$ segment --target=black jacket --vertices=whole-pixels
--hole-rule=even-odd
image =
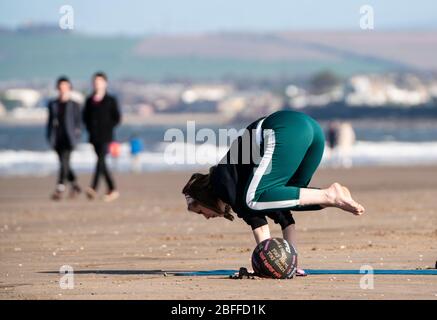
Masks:
[[[79,104],[71,100],[67,101],[64,116],[64,121],[60,121],[58,109],[59,109],[59,99],[54,99],[56,100],[51,100],[48,104],[48,118],[46,132],[47,139],[52,147],[55,148],[58,140],[57,134],[59,133],[59,126],[66,126],[62,129],[66,134],[69,141],[69,145],[73,148],[79,140],[81,133],[80,108]]]
[[[257,215],[265,215],[269,213],[284,212],[284,211],[274,209],[258,211],[250,209],[247,205],[245,200],[245,196],[249,181],[252,177],[253,172],[255,168],[260,162],[263,155],[263,142],[261,133],[261,145],[256,144],[255,130],[258,124],[263,118],[261,118],[249,125],[244,132],[243,135],[238,137],[232,144],[228,152],[217,165],[212,168],[210,179],[214,192],[218,198],[231,206],[233,210],[239,217],[244,219],[248,216]],[[305,206],[296,206],[292,211],[309,211],[323,209],[318,205],[309,205]]]
[[[245,193],[248,182],[255,167],[255,160],[258,164],[260,159],[254,159],[254,155],[261,155],[259,148],[254,141],[254,131],[261,118],[248,126],[241,137],[240,135],[232,144],[228,152],[222,159],[211,171],[211,182],[215,193],[221,200],[230,205],[235,213],[240,217],[255,212],[245,204]],[[252,149],[257,147],[257,150]]]
[[[89,143],[96,144],[108,143],[112,141],[114,137],[113,134],[113,129],[121,122],[121,115],[116,98],[108,94],[106,94],[101,101],[97,103],[93,101],[92,95],[87,98],[82,115],[85,126],[89,134]]]

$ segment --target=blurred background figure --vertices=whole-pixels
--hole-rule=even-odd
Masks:
[[[87,98],[83,112],[83,120],[89,135],[89,142],[93,145],[95,153],[97,157],[97,161],[93,178],[90,186],[86,191],[88,199],[95,199],[97,192],[100,176],[104,175],[108,190],[104,197],[104,201],[111,201],[117,199],[119,195],[113,178],[106,163],[106,157],[110,144],[113,140],[113,130],[120,122],[121,116],[116,98],[107,93],[107,76],[102,72],[97,72],[93,77],[93,93]]]
[[[352,168],[352,160],[351,156],[352,148],[355,142],[355,133],[351,123],[349,122],[343,122],[338,125],[337,143],[337,147],[338,163],[341,167],[346,168]]]
[[[325,151],[327,156],[327,161],[332,164],[332,161],[334,156],[334,152],[337,146],[338,142],[338,129],[339,125],[337,121],[332,121],[328,123],[328,126],[326,131],[327,147]]]
[[[57,153],[59,160],[59,171],[56,189],[52,195],[52,200],[60,200],[66,188],[64,183],[67,179],[71,184],[70,196],[74,197],[82,191],[78,184],[74,173],[70,165],[70,156],[77,142],[79,141],[81,132],[80,127],[81,121],[79,104],[71,99],[71,92],[72,86],[70,81],[67,77],[63,76],[57,80],[56,87],[58,91],[58,97],[48,103],[47,138],[51,146]]]
[[[326,132],[327,145],[328,147],[326,151],[328,165],[335,167],[339,167],[348,168],[352,167],[352,149],[356,139],[355,133],[352,124],[349,122],[331,121],[333,122],[329,122]]]
[[[337,121],[333,121],[335,122],[331,122],[328,124],[327,137],[328,147],[331,149],[335,149],[336,145],[337,147],[338,139],[338,129],[339,125]]]
[[[131,136],[130,143],[130,148],[132,160],[131,163],[131,171],[133,172],[137,172],[137,173],[141,171],[140,154],[143,150],[144,146],[142,141],[136,134]]]

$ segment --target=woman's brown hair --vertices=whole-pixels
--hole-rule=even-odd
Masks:
[[[233,215],[230,213],[231,209],[227,203],[226,205],[224,213],[219,206],[219,200],[220,200],[214,192],[212,186],[210,179],[210,175],[214,167],[213,166],[208,174],[194,173],[191,177],[188,182],[184,187],[182,191],[183,194],[192,198],[194,202],[190,205],[194,206],[200,204],[220,214],[223,214],[225,218],[231,221],[234,219]],[[190,210],[190,206],[188,209]]]

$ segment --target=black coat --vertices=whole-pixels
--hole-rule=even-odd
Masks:
[[[86,100],[84,109],[82,114],[84,123],[89,135],[89,143],[96,144],[108,143],[112,141],[114,137],[113,134],[113,129],[121,122],[121,115],[116,98],[110,95],[106,94],[100,102],[95,103],[92,96],[89,96]]]
[[[80,139],[81,133],[80,110],[79,104],[71,100],[66,103],[66,107],[64,117],[64,122],[60,121],[58,116],[59,100],[55,99],[48,103],[48,118],[46,132],[47,138],[51,146],[55,148],[59,137],[57,137],[58,131],[58,126],[65,126],[64,129],[69,141],[69,145],[73,148]]]

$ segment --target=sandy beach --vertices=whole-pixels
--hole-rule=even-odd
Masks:
[[[54,188],[54,177],[0,177],[0,299],[437,299],[437,276],[400,276],[374,275],[374,289],[360,289],[360,275],[313,275],[287,280],[248,279],[232,280],[224,276],[190,277],[163,276],[159,271],[233,269],[250,266],[250,256],[255,243],[250,229],[240,218],[233,222],[222,219],[208,220],[186,211],[184,199],[180,192],[190,172],[171,172],[134,175],[116,175],[122,197],[111,204],[99,200],[90,202],[83,196],[76,200],[66,199],[60,202],[49,201],[49,194]],[[358,269],[365,264],[377,269],[408,269],[434,267],[437,257],[437,167],[379,167],[375,168],[333,169],[321,169],[313,179],[312,185],[324,187],[335,180],[349,186],[355,197],[368,210],[364,216],[358,217],[333,209],[327,209],[321,212],[301,212],[294,215],[297,223],[299,262],[301,268],[320,269]],[[61,289],[59,270],[65,264],[74,269],[74,289]],[[274,236],[280,236],[280,227],[271,224]],[[80,182],[84,187],[89,181],[89,176],[80,176]]]

